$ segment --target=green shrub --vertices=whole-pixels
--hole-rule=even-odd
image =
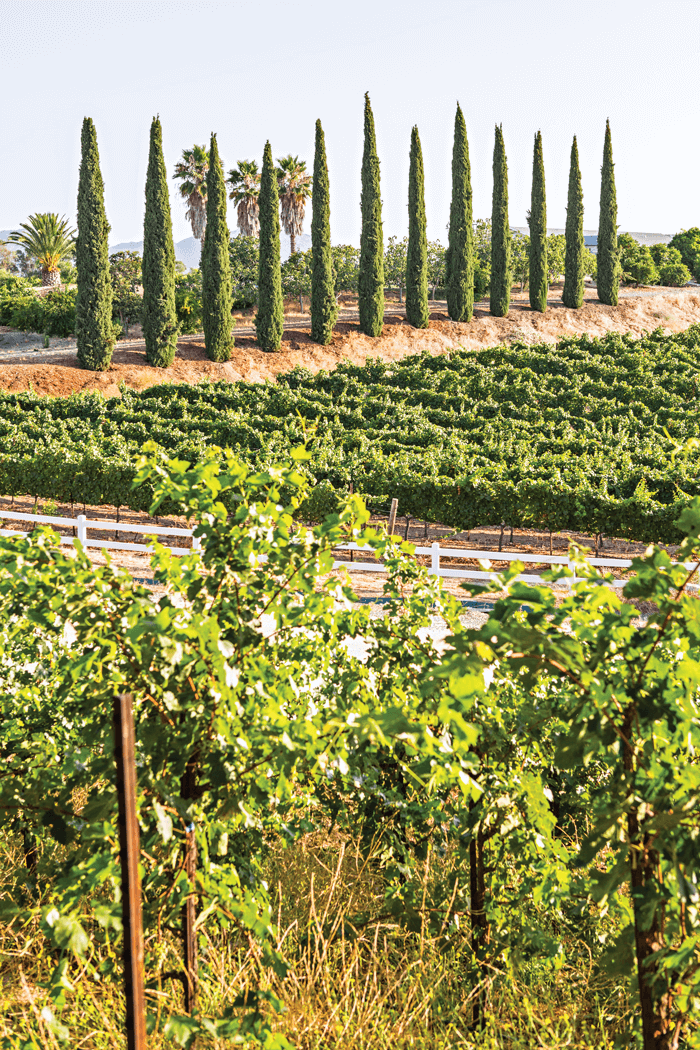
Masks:
[[[629,233],[621,233],[618,238],[623,284],[640,284],[651,285],[659,283],[659,273],[652,254],[648,246],[639,244]]]
[[[659,271],[659,283],[664,286],[676,287],[680,287],[686,284],[691,278],[690,270],[681,262],[664,264]]]
[[[52,292],[43,297],[37,296],[21,284],[12,284],[5,282],[0,286],[0,323],[20,330],[64,337],[75,333],[75,290]]]
[[[202,291],[201,270],[195,269],[186,274],[178,274],[175,278],[175,300],[177,321],[180,327],[181,332],[185,334],[194,334],[202,331]]]

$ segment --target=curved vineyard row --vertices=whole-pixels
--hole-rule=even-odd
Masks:
[[[312,454],[316,510],[330,507],[352,482],[375,509],[397,495],[403,512],[463,529],[497,523],[612,534],[647,541],[675,542],[681,536],[674,523],[689,498],[700,493],[696,456],[688,439],[700,437],[700,325],[681,334],[665,336],[660,330],[638,339],[613,333],[603,339],[567,338],[555,346],[503,346],[436,357],[424,355],[389,364],[372,360],[362,367],[345,363],[329,374],[296,369],[271,384],[162,385],[107,400],[94,393],[53,400],[30,393],[0,395],[0,490],[7,495],[31,495],[63,501],[148,508],[152,495],[147,488],[132,490],[136,456],[147,439],[182,459],[196,462],[210,445],[230,447],[258,468],[288,456],[290,449],[307,439]]]

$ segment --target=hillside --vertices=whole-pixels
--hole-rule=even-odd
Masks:
[[[531,312],[526,295],[516,294],[507,318],[491,317],[486,303],[478,304],[472,321],[466,325],[449,321],[443,303],[434,303],[429,329],[421,331],[408,326],[397,302],[389,303],[382,337],[373,340],[359,332],[355,300],[347,296],[330,346],[323,347],[310,341],[308,312],[301,316],[288,304],[285,335],[280,353],[263,353],[256,343],[250,315],[238,315],[234,350],[230,361],[219,365],[207,360],[202,339],[195,337],[181,340],[174,365],[165,373],[146,364],[143,344],[117,346],[110,369],[103,373],[93,373],[77,368],[73,340],[52,341],[52,345],[66,347],[64,356],[41,357],[41,337],[17,338],[15,349],[24,358],[16,363],[8,355],[0,361],[0,389],[19,391],[31,388],[43,394],[66,395],[79,390],[98,390],[109,396],[117,393],[121,382],[136,390],[161,382],[192,383],[207,379],[265,381],[300,364],[313,372],[334,369],[343,359],[359,364],[371,357],[393,362],[415,353],[441,354],[460,346],[473,350],[515,340],[554,342],[568,335],[603,335],[612,330],[636,335],[662,327],[669,332],[679,332],[700,321],[700,295],[695,288],[659,292],[624,292],[617,308],[601,305],[588,288],[584,305],[578,312],[563,307],[556,289],[546,315]]]

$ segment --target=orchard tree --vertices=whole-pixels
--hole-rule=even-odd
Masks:
[[[331,248],[334,276],[334,289],[336,297],[342,292],[357,292],[358,288],[360,267],[360,250],[351,245],[335,245]]]
[[[518,231],[511,231],[512,269],[512,277],[520,282],[520,291],[522,292],[529,279],[530,270],[531,242],[530,237]]]
[[[404,237],[400,240],[395,236],[388,239],[384,254],[384,274],[387,286],[397,288],[399,293],[399,303],[403,302],[402,294],[406,278],[406,269],[408,253],[408,238]]]
[[[244,308],[254,305],[258,300],[259,260],[259,242],[256,237],[240,235],[231,238],[229,244],[229,260],[231,269],[234,305],[239,308]]]
[[[313,249],[302,252],[296,252],[288,257],[281,266],[281,278],[282,290],[284,298],[295,298],[299,300],[300,313],[304,313],[303,297],[310,297],[312,293],[312,279]]]
[[[446,249],[438,239],[427,244],[427,270],[428,281],[432,289],[432,293],[431,300],[435,300],[436,291],[438,287],[444,287],[446,276]]]
[[[680,251],[663,242],[649,246],[649,250],[659,273],[659,284],[663,286],[681,287],[691,281],[691,273],[682,261],[682,257]]]
[[[678,250],[681,255],[681,261],[692,273],[696,280],[700,282],[700,227],[691,227],[674,235],[668,246]]]
[[[659,273],[649,246],[640,244],[628,233],[621,233],[618,238],[620,250],[620,262],[622,274],[622,279],[625,284],[648,285],[659,284]]]
[[[109,256],[110,272],[113,294],[113,312],[117,314],[125,335],[128,333],[128,325],[132,322],[140,321],[143,307],[143,299],[137,290],[142,287],[142,256],[137,251],[120,251]]]

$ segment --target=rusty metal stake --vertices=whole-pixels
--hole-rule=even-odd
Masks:
[[[136,785],[135,740],[132,699],[131,694],[120,694],[114,699],[113,715],[117,780],[122,899],[124,986],[126,1002],[126,1029],[128,1050],[146,1050],[146,1030],[144,980],[144,954],[141,903],[141,889],[138,868],[140,852],[139,830],[136,812]]]
[[[195,885],[197,853],[195,830],[193,823],[186,826],[185,841],[185,870],[189,885],[189,893],[182,911],[182,929],[184,976],[183,983],[185,1012],[191,1014],[194,1010],[196,1002],[198,973],[197,942],[195,927],[196,919],[196,898]],[[197,771],[198,763],[196,754],[188,760],[181,782],[181,796],[185,801],[197,798]]]

